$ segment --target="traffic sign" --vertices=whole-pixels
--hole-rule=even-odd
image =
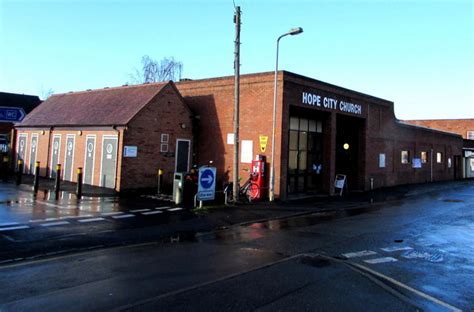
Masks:
[[[25,113],[23,109],[24,108],[14,107],[0,107],[0,121],[5,122],[19,122],[23,120],[26,114]]]
[[[198,188],[197,199],[200,201],[210,200],[214,200],[215,196],[216,172],[216,167],[210,167],[204,166],[199,169],[198,182]]]

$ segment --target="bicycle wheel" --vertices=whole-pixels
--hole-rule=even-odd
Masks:
[[[254,200],[259,197],[260,191],[260,190],[259,186],[255,183],[251,182],[246,191],[246,195],[249,201]]]

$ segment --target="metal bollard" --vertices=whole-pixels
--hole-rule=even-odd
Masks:
[[[163,169],[158,169],[157,187],[157,195],[160,195],[161,193],[161,179],[164,172]]]
[[[55,187],[55,199],[58,200],[59,198],[60,188],[60,184],[61,168],[61,164],[57,164],[56,167]]]
[[[9,168],[8,164],[9,160],[8,156],[3,156],[2,165],[2,169],[3,175],[2,179],[4,182],[8,182]]]
[[[82,196],[82,190],[83,176],[82,167],[79,167],[77,170],[77,184],[76,191],[77,197],[79,200]]]
[[[35,171],[34,180],[33,191],[35,195],[37,194],[39,186],[39,179],[40,167],[40,163],[41,162],[37,161],[35,163]]]
[[[17,162],[18,166],[18,169],[16,179],[16,185],[20,185],[22,181],[23,168],[24,168],[23,160],[19,159]]]

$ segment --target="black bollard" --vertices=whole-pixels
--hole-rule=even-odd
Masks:
[[[60,184],[61,168],[61,164],[57,164],[56,167],[55,187],[55,199],[58,200],[59,198],[60,188]]]
[[[34,181],[33,190],[35,195],[37,194],[39,186],[39,180],[40,166],[40,162],[38,161],[36,161],[35,166],[35,172]]]
[[[2,170],[3,176],[2,178],[3,182],[8,182],[9,168],[8,164],[9,160],[8,156],[3,156],[2,165]]]
[[[18,165],[18,169],[16,177],[16,184],[19,185],[21,184],[22,180],[23,169],[24,167],[23,160],[19,159],[17,163]]]
[[[79,167],[77,170],[77,184],[76,191],[77,197],[79,200],[82,196],[82,184],[83,176],[82,167]]]

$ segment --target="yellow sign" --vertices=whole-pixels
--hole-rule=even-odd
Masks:
[[[268,140],[268,136],[261,135],[259,136],[260,148],[261,152],[265,152]]]

